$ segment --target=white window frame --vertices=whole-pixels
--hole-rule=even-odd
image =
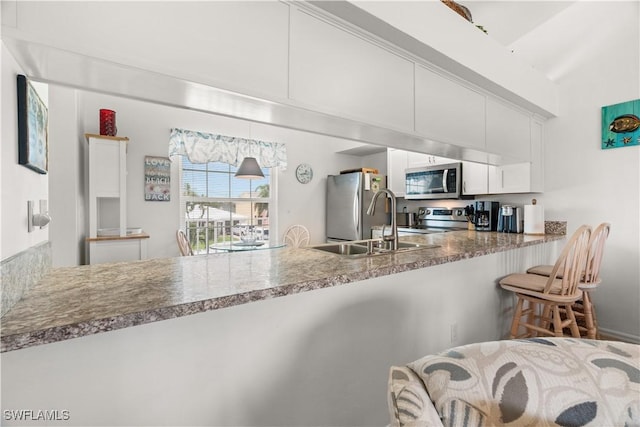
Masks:
[[[265,202],[269,204],[269,241],[270,245],[274,245],[279,244],[280,240],[279,234],[277,200],[279,167],[271,167],[269,177],[269,198],[251,199],[251,202],[256,203]],[[248,198],[232,198],[210,197],[200,197],[184,196],[182,191],[183,187],[183,166],[182,157],[178,163],[179,181],[179,203],[180,207],[179,214],[179,226],[178,228],[186,232],[186,224],[185,220],[186,206],[187,202],[197,201],[208,202],[237,202],[246,203],[250,201]],[[210,250],[207,243],[207,253],[215,253],[215,250]],[[253,185],[251,190],[254,190]]]

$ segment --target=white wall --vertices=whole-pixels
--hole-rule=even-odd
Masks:
[[[325,186],[327,174],[337,174],[341,170],[360,166],[361,158],[335,153],[359,144],[350,141],[265,125],[210,114],[79,90],[77,107],[72,101],[77,91],[56,86],[53,92],[65,100],[55,104],[56,113],[52,119],[52,127],[69,127],[67,131],[59,134],[62,139],[52,137],[52,144],[60,144],[70,151],[68,161],[71,170],[77,157],[86,162],[85,153],[79,154],[72,150],[85,149],[87,144],[83,133],[99,133],[99,108],[115,109],[118,135],[130,137],[127,156],[128,225],[143,228],[149,235],[149,258],[179,256],[174,233],[181,223],[179,208],[179,182],[177,162],[172,167],[171,202],[149,202],[144,200],[144,156],[167,156],[169,132],[172,127],[286,143],[288,156],[288,168],[278,173],[278,204],[277,239],[289,225],[300,224],[309,227],[312,242],[323,242],[325,237]],[[75,258],[65,250],[64,260],[59,257],[58,249],[84,240],[84,235],[71,236],[74,227],[65,220],[64,233],[52,235],[54,266],[73,265]],[[67,177],[67,184],[51,188],[52,203],[72,198],[74,203],[67,206],[70,215],[74,215],[72,205],[79,211],[82,207],[79,201],[83,194],[72,195],[73,191],[82,192],[81,186],[73,182],[74,172]],[[314,178],[308,185],[300,184],[295,177],[295,167],[302,162],[310,164],[314,170]],[[78,132],[80,140],[68,141],[76,124],[84,128]],[[81,165],[80,177],[86,176],[87,168]],[[54,118],[65,123],[53,123]]]
[[[2,43],[1,58],[1,90],[2,94],[1,139],[1,199],[1,221],[2,238],[0,244],[0,259],[5,259],[48,239],[49,233],[48,227],[42,229],[36,228],[30,234],[27,229],[27,201],[31,200],[35,201],[36,210],[38,210],[39,200],[48,200],[48,175],[39,174],[23,166],[18,164],[17,98],[16,74],[25,74]]]
[[[562,116],[549,122],[546,128],[545,165],[546,191],[543,199],[550,216],[564,215],[574,230],[582,223],[595,225],[605,221],[612,223],[612,230],[606,249],[602,271],[603,287],[593,295],[601,328],[632,335],[637,341],[640,335],[640,223],[637,216],[640,211],[640,146],[601,150],[601,107],[640,98],[640,2],[624,2],[615,7],[620,16],[613,21],[619,23],[614,32],[606,25],[590,27],[599,43],[590,43],[589,55],[574,61],[559,80]],[[596,23],[609,9],[600,4],[587,2],[583,7],[587,18]],[[617,44],[627,44],[629,51],[625,52],[610,49]]]
[[[50,162],[49,185],[51,197],[49,205],[49,212],[54,221],[50,227],[50,240],[54,243],[52,249],[52,262],[54,266],[74,266],[83,263],[84,257],[84,243],[73,236],[84,236],[85,223],[84,212],[84,160],[81,149],[86,142],[82,136],[80,121],[67,119],[69,115],[77,116],[77,91],[53,85],[49,85],[50,100],[49,105],[50,116],[49,137],[52,142],[50,146]],[[56,189],[66,189],[63,191],[56,191]]]

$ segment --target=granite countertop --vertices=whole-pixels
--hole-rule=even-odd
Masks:
[[[447,233],[402,237],[401,240],[440,245],[436,248],[357,258],[344,257],[308,248],[289,248],[150,260],[63,268],[55,268],[31,289],[24,296],[1,320],[1,352],[10,351],[197,313],[302,292],[388,275],[561,239],[562,235],[533,236],[490,232],[456,231]]]

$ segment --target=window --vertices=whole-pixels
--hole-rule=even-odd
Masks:
[[[271,168],[262,168],[265,177],[261,179],[234,178],[237,168],[226,163],[214,162],[203,164],[191,163],[187,156],[181,156],[181,211],[184,229],[195,254],[204,254],[229,249],[233,243],[244,243],[255,240],[258,244],[264,244],[269,242],[270,217],[268,208],[272,205],[271,190],[273,188]]]

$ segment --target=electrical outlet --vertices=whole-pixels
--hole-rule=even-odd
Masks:
[[[450,327],[451,343],[451,344],[455,344],[458,340],[458,327],[457,323],[453,323]]]

